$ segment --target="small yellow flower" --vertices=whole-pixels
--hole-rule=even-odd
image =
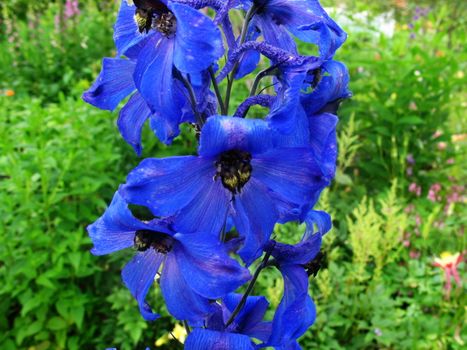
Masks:
[[[15,95],[15,91],[11,89],[7,89],[6,91],[5,89],[4,95],[8,97],[13,97]]]

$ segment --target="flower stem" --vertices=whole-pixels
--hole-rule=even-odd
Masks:
[[[230,79],[228,79],[225,101],[225,110],[228,115],[231,93],[235,76],[238,70],[240,62],[241,56],[235,64],[230,75]],[[239,46],[245,42],[249,24],[251,20],[257,11],[257,7],[253,4],[247,13],[245,17],[245,21],[244,21],[240,36]]]
[[[223,115],[227,115],[227,110],[225,109],[225,105],[218,85],[215,77],[215,73],[211,65],[208,69],[210,75],[211,81],[213,85],[216,96],[220,107],[221,113]]]
[[[246,302],[248,297],[251,293],[255,284],[257,279],[258,279],[259,275],[264,268],[268,266],[268,262],[272,252],[272,247],[265,255],[261,263],[257,268],[254,274],[252,279],[249,284],[241,300],[232,313],[225,325],[226,329],[234,320],[244,306]]]

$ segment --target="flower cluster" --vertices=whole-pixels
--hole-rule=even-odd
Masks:
[[[185,342],[185,349],[249,349],[271,347],[278,349],[300,349],[297,340],[315,321],[315,307],[308,293],[308,276],[316,273],[315,259],[319,254],[322,236],[332,227],[328,213],[312,210],[321,192],[334,177],[337,152],[336,138],[337,110],[340,100],[349,97],[347,68],[332,58],[347,36],[315,0],[122,0],[113,35],[118,57],[104,59],[101,74],[83,97],[85,101],[101,109],[114,110],[123,102],[117,125],[122,136],[140,156],[142,152],[142,129],[147,121],[159,141],[168,144],[179,135],[181,123],[188,123],[200,135],[197,155],[144,159],[128,176],[126,182],[120,186],[107,210],[88,230],[94,245],[92,254],[101,255],[132,247],[135,255],[122,271],[123,281],[139,304],[140,313],[147,320],[155,320],[160,316],[147,304],[146,295],[155,282],[160,286],[168,310],[177,320],[184,321],[190,333]],[[262,320],[269,304],[265,297],[251,295],[258,275],[264,268],[277,268],[283,276],[285,292],[271,322]],[[291,221],[304,222],[307,228],[301,241],[291,245],[275,241],[272,236],[275,225]],[[230,112],[230,99],[234,82],[257,71],[248,98]],[[299,53],[296,39],[315,45],[318,56],[304,56]],[[234,11],[245,14],[242,31],[237,35],[229,16]],[[267,112],[262,119],[249,118],[248,111],[255,105],[264,107]],[[131,210],[141,205],[151,212],[151,217],[140,218]],[[273,80],[267,92],[257,90],[265,78]]]

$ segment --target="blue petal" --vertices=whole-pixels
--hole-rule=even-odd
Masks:
[[[209,349],[216,350],[253,350],[255,349],[249,337],[241,334],[228,333],[224,333],[203,329],[194,329],[187,338],[185,344],[185,350],[205,350]]]
[[[327,61],[322,66],[322,74],[327,73],[328,75],[323,76],[314,91],[308,94],[301,93],[301,102],[307,113],[310,116],[317,113],[329,103],[342,98],[347,98],[351,95],[348,89],[349,77],[348,71],[345,65],[336,61]]]
[[[198,72],[206,69],[219,58],[223,55],[224,51],[220,31],[209,18],[191,7],[181,4],[169,3],[169,7],[177,19],[177,27],[175,37],[175,43],[174,64],[180,71],[188,73],[193,72]]]
[[[127,201],[133,204],[146,206],[151,209],[156,216],[171,216],[183,208],[193,200],[202,189],[199,185],[204,176],[213,176],[215,172],[213,164],[200,158],[192,156],[185,156],[183,157],[173,157],[160,159],[150,158],[144,160],[127,176],[127,183],[120,188],[120,192]]]
[[[272,127],[284,134],[291,134],[296,126],[298,116],[297,114],[301,112],[300,107],[300,93],[308,71],[318,68],[321,64],[320,60],[313,56],[304,58],[297,55],[296,60],[299,64],[288,67],[281,67],[281,73],[278,79],[280,83],[280,88],[276,89],[278,97],[276,101],[276,105],[272,108],[268,119]]]
[[[248,119],[219,116],[212,116],[207,121],[202,130],[199,148],[199,154],[203,156],[214,156],[229,150],[236,149],[246,151],[255,154],[264,152],[272,147],[272,139],[270,130],[266,122],[256,119]]]
[[[175,254],[172,252],[168,254],[161,275],[160,284],[163,296],[168,310],[173,316],[179,320],[188,320],[193,325],[202,325],[205,318],[211,313],[215,311],[215,307],[211,304],[209,300],[194,292],[187,283],[186,279],[191,277],[185,276],[180,269],[179,262]]]
[[[179,125],[183,114],[182,109],[186,101],[178,90],[176,90],[172,73],[173,64],[174,40],[163,37],[161,38],[152,37],[148,42],[138,57],[137,63],[134,74],[135,84],[144,99],[155,116],[163,125],[164,134],[162,134],[161,141],[167,143],[179,134]]]
[[[292,15],[286,24],[287,28],[302,41],[309,42],[319,46],[320,56],[325,59],[332,57],[337,49],[341,46],[346,39],[346,33],[330,18],[317,0],[291,0],[287,2],[292,11]],[[280,0],[274,0],[270,1],[280,3]]]
[[[308,295],[308,277],[305,271],[301,266],[293,265],[285,265],[280,267],[284,280],[284,294],[275,314],[273,321],[273,331],[271,337],[268,342],[268,345],[275,346],[282,346],[292,344],[313,324],[316,317],[316,309],[311,299]]]
[[[268,118],[268,121],[273,129],[274,129],[275,135],[273,139],[274,141],[274,146],[278,148],[291,147],[309,147],[310,143],[310,132],[309,121],[307,116],[302,106],[298,104],[295,111],[295,122],[291,132],[289,134],[285,134],[278,130],[274,125],[274,121]]]
[[[136,58],[137,54],[140,50],[135,50],[135,46],[140,46],[141,42],[144,41],[147,36],[139,33],[137,25],[134,18],[136,7],[133,5],[128,5],[127,0],[122,0],[120,8],[114,28],[114,40],[117,50],[117,56],[125,55],[131,58]],[[151,35],[157,34],[155,33]]]
[[[103,255],[134,246],[134,238],[136,230],[148,229],[147,225],[134,218],[126,203],[117,191],[114,196],[110,205],[103,215],[95,222],[87,227],[91,239],[94,245],[91,252],[96,255]]]
[[[260,53],[255,50],[250,50],[245,52],[241,58],[239,62],[239,66],[236,74],[234,79],[240,79],[245,76],[249,74],[255,70],[260,60]],[[254,17],[250,24],[247,32],[246,41],[256,41],[260,34],[261,34],[257,26],[255,17]],[[233,49],[237,47],[237,45],[230,47]]]
[[[141,142],[141,135],[143,126],[147,119],[151,116],[151,112],[145,101],[137,91],[129,100],[125,106],[121,109],[117,123],[119,130],[125,141],[131,145],[140,157],[142,149]]]
[[[330,183],[324,178],[320,167],[310,149],[302,148],[280,148],[260,155],[252,159],[251,163],[253,170],[252,177],[257,179],[269,188],[277,199],[276,203],[280,208],[281,216],[300,214],[291,211],[300,210],[305,206],[312,206],[317,199],[319,192]]]
[[[179,243],[174,248],[174,252],[181,272],[191,289],[203,296],[210,299],[216,299],[221,298],[238,288],[251,278],[249,271],[239,265],[237,261],[230,258],[227,252],[217,238],[209,234],[200,233],[188,234],[182,234],[178,233],[174,237]]]
[[[142,315],[147,321],[152,321],[160,317],[159,315],[153,313],[150,307],[146,302],[145,299],[150,287],[153,285],[156,274],[163,260],[164,254],[156,253],[152,248],[144,252],[137,253],[133,259],[126,265],[122,271],[122,277],[125,284],[137,301]]]
[[[295,245],[284,244],[282,243],[276,242],[272,254],[275,258],[280,264],[306,264],[312,261],[316,256],[319,252],[321,247],[321,234],[318,233],[310,236],[306,239]]]
[[[308,235],[312,235],[316,233],[323,235],[330,231],[332,227],[332,223],[330,215],[323,211],[312,210],[306,215],[305,220],[307,227],[305,234],[305,238]],[[315,230],[315,225],[316,227],[317,230]]]
[[[233,204],[235,211],[233,218],[237,229],[241,236],[245,238],[245,243],[238,253],[244,262],[249,265],[262,254],[263,245],[267,242],[278,219],[278,215],[272,199],[266,186],[252,177],[242,190],[240,194],[236,196]]]
[[[336,164],[338,152],[336,131],[336,127],[338,120],[337,116],[327,113],[317,115],[309,117],[310,137],[310,146],[325,176],[331,179],[333,178],[336,170]]]
[[[273,20],[270,15],[266,15],[262,16],[260,15],[257,19],[258,26],[260,27],[265,40],[267,43],[285,50],[293,54],[297,54],[297,48],[295,43],[291,36],[286,32],[285,28],[281,25],[276,24],[276,21]]]
[[[239,333],[245,334],[256,338],[265,341],[269,338],[271,328],[269,323],[262,322],[265,314],[268,308],[269,304],[265,297],[259,296],[249,296],[244,306],[239,313],[232,324],[229,328],[235,329]],[[223,299],[224,304],[230,312],[233,312],[242,299],[243,295],[231,293],[227,297]]]
[[[103,60],[102,69],[98,77],[89,90],[86,91],[83,95],[83,100],[88,103],[101,109],[108,110],[114,110],[122,100],[135,90],[135,85],[133,79],[133,74],[135,67],[135,62],[130,60],[115,58],[104,58]]]

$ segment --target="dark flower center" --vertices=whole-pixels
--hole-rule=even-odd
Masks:
[[[152,29],[156,30],[166,36],[169,36],[176,32],[176,18],[164,3],[158,0],[135,0],[134,3],[136,7],[135,15],[134,17],[140,33],[146,32],[147,33]]]
[[[250,179],[252,171],[252,167],[250,163],[251,159],[251,155],[250,153],[238,150],[231,150],[221,154],[218,160],[215,164],[216,166],[216,172],[215,179],[220,177],[222,182],[223,186],[229,190],[234,194],[239,193],[243,187]]]
[[[159,253],[165,254],[169,253],[172,249],[173,243],[173,238],[166,234],[160,232],[148,230],[137,230],[134,239],[134,244],[135,248],[139,251],[145,251],[152,247],[155,250]]]
[[[325,254],[320,251],[313,260],[302,266],[305,268],[305,269],[308,275],[309,276],[313,275],[313,277],[317,277],[316,276],[323,265],[324,263]]]

